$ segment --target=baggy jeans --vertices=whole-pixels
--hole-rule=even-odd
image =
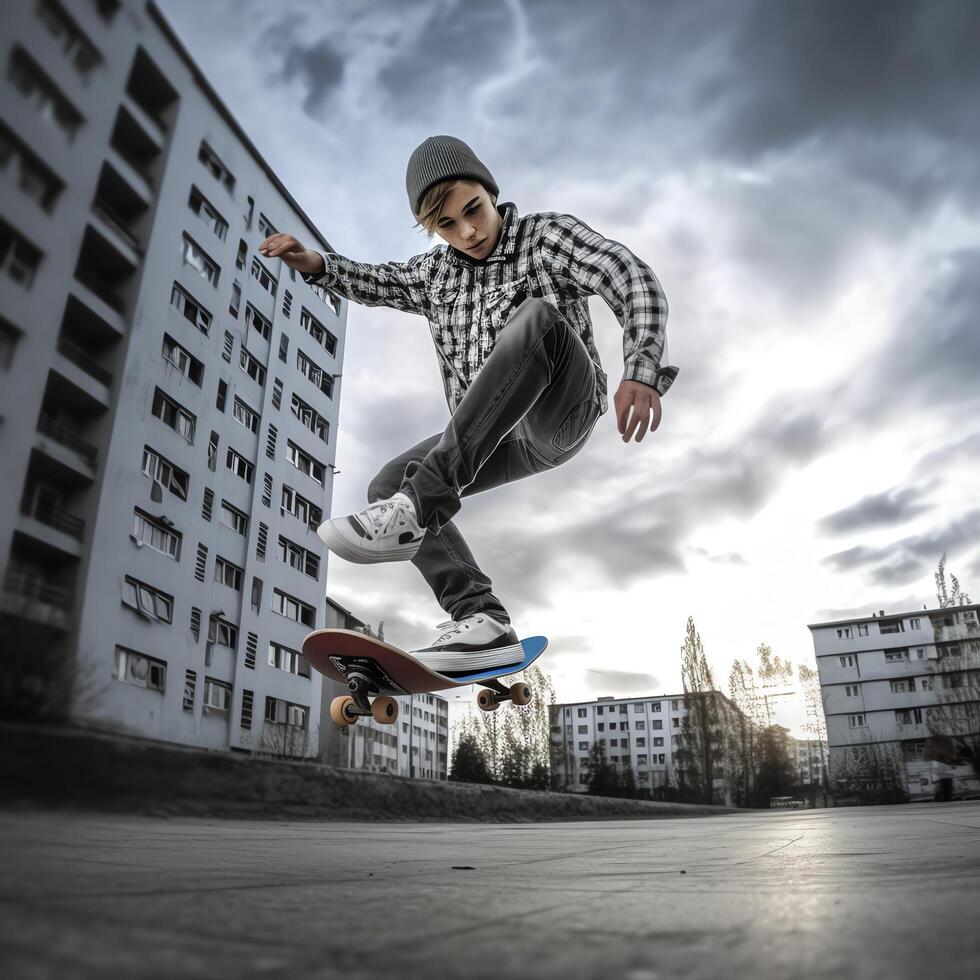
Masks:
[[[509,626],[511,617],[493,592],[490,578],[480,569],[452,517],[461,508],[460,499],[555,467],[573,457],[584,446],[600,414],[595,369],[584,343],[553,305],[535,298],[521,304],[499,333],[493,349],[458,404],[445,431],[432,435],[386,464],[368,484],[369,504],[402,491],[414,501],[421,526],[427,531],[413,560],[444,610],[456,621],[481,611]]]

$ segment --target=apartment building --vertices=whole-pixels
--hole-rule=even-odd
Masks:
[[[794,770],[801,785],[822,785],[825,771],[829,765],[829,755],[826,741],[813,739],[800,739],[790,735],[787,739],[788,750]]]
[[[965,605],[885,615],[883,610],[869,617],[809,625],[816,655],[828,735],[831,785],[842,784],[856,771],[871,784],[882,779],[880,770],[897,763],[911,799],[933,798],[937,780],[948,775],[947,767],[927,758],[927,739],[953,725],[959,733],[980,737],[980,605]],[[953,774],[967,789],[977,782],[964,766]]]
[[[550,710],[552,776],[559,788],[573,792],[587,792],[589,780],[589,757],[594,743],[601,745],[607,761],[620,769],[631,768],[638,791],[655,796],[669,786],[677,786],[674,757],[677,751],[682,719],[685,713],[684,697],[676,695],[621,699],[603,697],[594,701],[551,705]],[[715,779],[715,789],[725,794],[724,779]]]
[[[355,725],[341,727],[332,722],[329,712],[331,699],[348,693],[343,685],[323,678],[319,716],[320,743],[319,760],[325,764],[391,774],[444,780],[448,778],[449,708],[447,699],[435,694],[399,696],[395,698],[399,706],[399,717],[395,725],[381,725],[369,717],[360,717]],[[325,626],[329,628],[357,630],[375,635],[375,631],[328,595]]]
[[[129,0],[34,0],[5,7],[0,90],[0,450],[5,464],[0,469],[0,613],[8,647],[52,657],[71,682],[71,713],[79,722],[197,746],[316,754],[321,683],[298,652],[307,631],[324,623],[326,559],[314,529],[330,509],[347,304],[255,250],[275,230],[290,230],[318,250],[331,248],[222,103],[154,4]]]

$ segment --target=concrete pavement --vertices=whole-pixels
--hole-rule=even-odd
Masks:
[[[980,975],[980,802],[830,810],[756,812],[706,819],[492,825],[289,823],[168,819],[43,812],[0,812],[0,913],[1,973],[11,978],[198,977],[544,977],[649,980],[748,977],[864,978],[973,977]]]

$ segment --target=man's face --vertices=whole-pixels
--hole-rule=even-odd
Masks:
[[[448,194],[435,230],[447,243],[475,259],[483,259],[492,252],[498,240],[502,224],[502,219],[485,187],[477,182],[459,180]]]

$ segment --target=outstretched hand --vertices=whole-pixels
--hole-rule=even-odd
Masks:
[[[641,382],[624,379],[614,395],[614,405],[616,412],[619,433],[623,436],[623,442],[629,442],[635,436],[635,441],[640,442],[648,429],[653,432],[660,424],[662,412],[660,395],[654,388]],[[632,417],[629,416],[632,407]]]

